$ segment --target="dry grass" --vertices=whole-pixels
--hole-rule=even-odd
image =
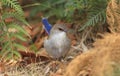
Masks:
[[[95,47],[89,51],[81,55],[80,55],[73,60],[68,66],[65,73],[65,76],[87,76],[85,75],[94,76],[120,76],[120,35],[116,33],[114,34],[105,34],[104,39],[100,39],[95,42],[94,45]],[[117,70],[117,74],[116,72]]]
[[[6,76],[4,75],[13,76],[47,76],[48,72],[47,71],[48,69],[46,65],[45,66],[45,62],[41,62],[37,63],[32,63],[26,66],[23,66],[19,67],[21,66],[16,66],[15,68],[15,66],[8,69],[6,69],[8,70],[3,73],[3,75],[1,72],[0,76]]]
[[[120,4],[119,0],[118,1],[116,0],[111,0],[108,5],[107,8],[106,15],[107,13],[107,21],[110,27],[110,30],[116,32],[120,32],[120,12],[119,14],[120,8]]]

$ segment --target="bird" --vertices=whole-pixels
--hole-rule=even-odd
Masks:
[[[65,57],[68,52],[70,49],[71,45],[71,41],[69,37],[68,36],[68,30],[65,25],[66,24],[55,24],[50,30],[49,36],[48,39],[44,40],[44,47],[49,55],[53,57],[55,59],[59,59]]]

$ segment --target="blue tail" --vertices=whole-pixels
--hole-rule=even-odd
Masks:
[[[50,32],[50,31],[52,27],[51,24],[49,24],[48,20],[46,18],[42,18],[42,22],[44,26],[45,31],[48,33],[49,36]]]

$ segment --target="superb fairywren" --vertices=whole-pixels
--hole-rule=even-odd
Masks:
[[[67,30],[65,26],[66,25],[61,24],[57,24],[53,26],[50,32],[50,34],[48,39],[44,41],[44,46],[46,50],[48,53],[49,54],[54,58],[56,59],[57,57],[57,59],[61,57],[64,57],[70,49],[71,42],[67,35]]]
[[[68,31],[64,24],[55,24],[50,30],[49,34],[48,32],[49,35],[48,40],[47,38],[44,42],[44,46],[49,55],[51,55],[53,58],[58,59],[65,56],[70,49],[71,44],[71,40],[68,38],[67,33]],[[49,27],[49,24],[48,25]],[[45,28],[45,25],[44,26]]]

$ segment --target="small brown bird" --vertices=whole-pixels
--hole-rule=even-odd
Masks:
[[[50,34],[48,39],[44,41],[44,46],[49,55],[51,55],[54,59],[58,59],[62,57],[66,57],[65,56],[68,52],[70,50],[71,44],[71,40],[68,38],[67,33],[68,31],[64,24],[55,24],[52,29],[51,28]]]

